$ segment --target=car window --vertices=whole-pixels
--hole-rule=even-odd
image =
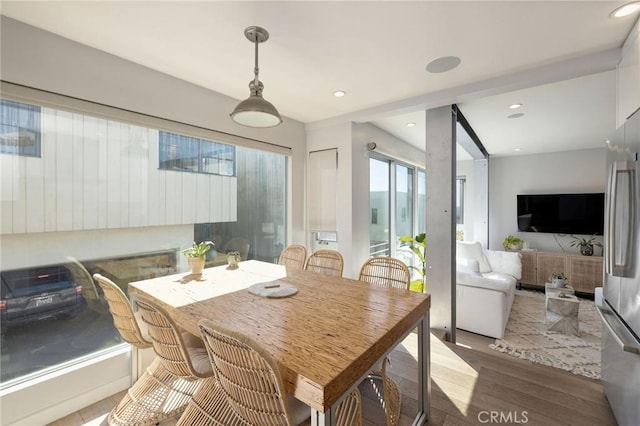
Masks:
[[[2,298],[13,297],[20,297],[33,294],[55,291],[70,288],[74,286],[70,273],[67,268],[60,266],[52,266],[48,267],[41,267],[10,271],[4,271],[1,273],[2,279]]]

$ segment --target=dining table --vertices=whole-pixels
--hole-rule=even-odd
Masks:
[[[423,425],[428,419],[431,392],[429,326],[430,295],[406,290],[381,287],[357,280],[286,268],[285,266],[254,260],[240,262],[238,269],[230,269],[224,265],[205,269],[202,275],[182,273],[129,283],[129,294],[134,298],[146,298],[163,308],[181,328],[195,335],[200,335],[198,323],[203,317],[225,327],[248,335],[264,348],[276,361],[284,381],[286,391],[310,407],[312,425],[335,425],[337,407],[402,340],[411,333],[417,331],[418,344],[417,377],[418,382],[416,412],[412,425]]]

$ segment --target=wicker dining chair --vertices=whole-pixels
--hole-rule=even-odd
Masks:
[[[359,281],[364,281],[376,286],[396,288],[410,290],[410,272],[405,263],[398,259],[390,257],[372,257],[364,262],[360,270],[359,277]]]
[[[126,426],[137,425],[154,425],[166,419],[180,414],[185,408],[195,389],[193,380],[180,377],[174,374],[167,369],[159,357],[156,357],[129,390],[117,406],[112,409],[107,418],[108,425]],[[148,333],[148,329],[139,317],[138,312],[134,313],[128,298],[124,293],[114,282],[99,274],[94,274],[93,277],[102,289],[112,315],[114,325],[124,340],[139,349],[151,348],[153,343]]]
[[[342,276],[344,263],[342,255],[338,251],[325,249],[318,250],[311,254],[307,260],[304,269],[308,271],[321,273],[323,274],[335,276]]]
[[[289,245],[282,251],[279,257],[278,264],[283,265],[287,267],[295,270],[299,270],[303,269],[305,263],[306,257],[306,247],[299,245]]]
[[[139,317],[133,310],[129,300],[122,290],[112,281],[100,274],[94,274],[93,277],[103,291],[105,300],[107,301],[114,325],[125,342],[129,343],[139,349],[144,349],[152,347],[152,343],[148,335],[147,328],[143,326]]]
[[[409,291],[411,274],[405,263],[398,259],[390,257],[384,257],[380,256],[371,258],[364,262],[360,270],[359,279],[375,286],[401,289]],[[383,383],[383,402],[388,426],[394,426],[399,424],[401,405],[401,395],[398,384],[392,379],[388,375],[386,371],[388,360],[385,358],[380,365],[375,366],[373,371],[369,376],[370,379],[381,379]]]
[[[287,393],[278,366],[269,353],[250,337],[217,325],[209,320],[204,319],[199,322],[200,330],[216,374],[218,381],[209,380],[210,386],[202,386],[194,397],[178,422],[178,426],[221,424],[226,426],[241,425],[276,425],[291,426],[305,423],[310,415],[311,408]],[[340,405],[337,412],[337,425],[344,426],[362,425],[360,392],[356,389]]]

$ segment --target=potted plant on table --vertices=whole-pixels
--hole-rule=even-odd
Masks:
[[[565,287],[567,278],[562,272],[554,272],[550,275],[549,279],[553,287],[559,287],[557,288]]]
[[[505,251],[514,250],[518,250],[522,248],[522,246],[523,240],[519,238],[512,235],[508,235],[503,241],[503,247]]]
[[[601,242],[596,239],[595,234],[587,238],[579,237],[572,235],[570,237],[574,240],[570,242],[570,246],[574,247],[578,247],[580,249],[580,253],[585,256],[589,256],[593,255],[594,250],[594,246],[602,248],[603,246]]]
[[[240,253],[237,251],[232,251],[227,253],[227,261],[228,265],[227,269],[233,270],[239,268],[238,264],[242,259]]]
[[[183,254],[188,257],[188,261],[190,272],[193,274],[202,274],[205,264],[205,256],[208,251],[214,246],[214,243],[210,241],[205,241],[198,243],[194,241],[191,247],[190,247],[181,251]]]
[[[417,272],[420,276],[420,278],[410,281],[410,290],[418,292],[424,292],[426,287],[425,277],[426,279],[426,237],[425,233],[420,233],[414,237],[406,236],[399,237],[400,242],[409,244],[409,247],[418,259],[420,263],[420,267],[409,265],[409,268]]]

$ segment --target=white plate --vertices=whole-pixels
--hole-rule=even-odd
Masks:
[[[277,280],[275,281],[255,284],[249,287],[248,289],[250,293],[256,295],[269,298],[282,298],[294,295],[299,291],[295,286]]]

